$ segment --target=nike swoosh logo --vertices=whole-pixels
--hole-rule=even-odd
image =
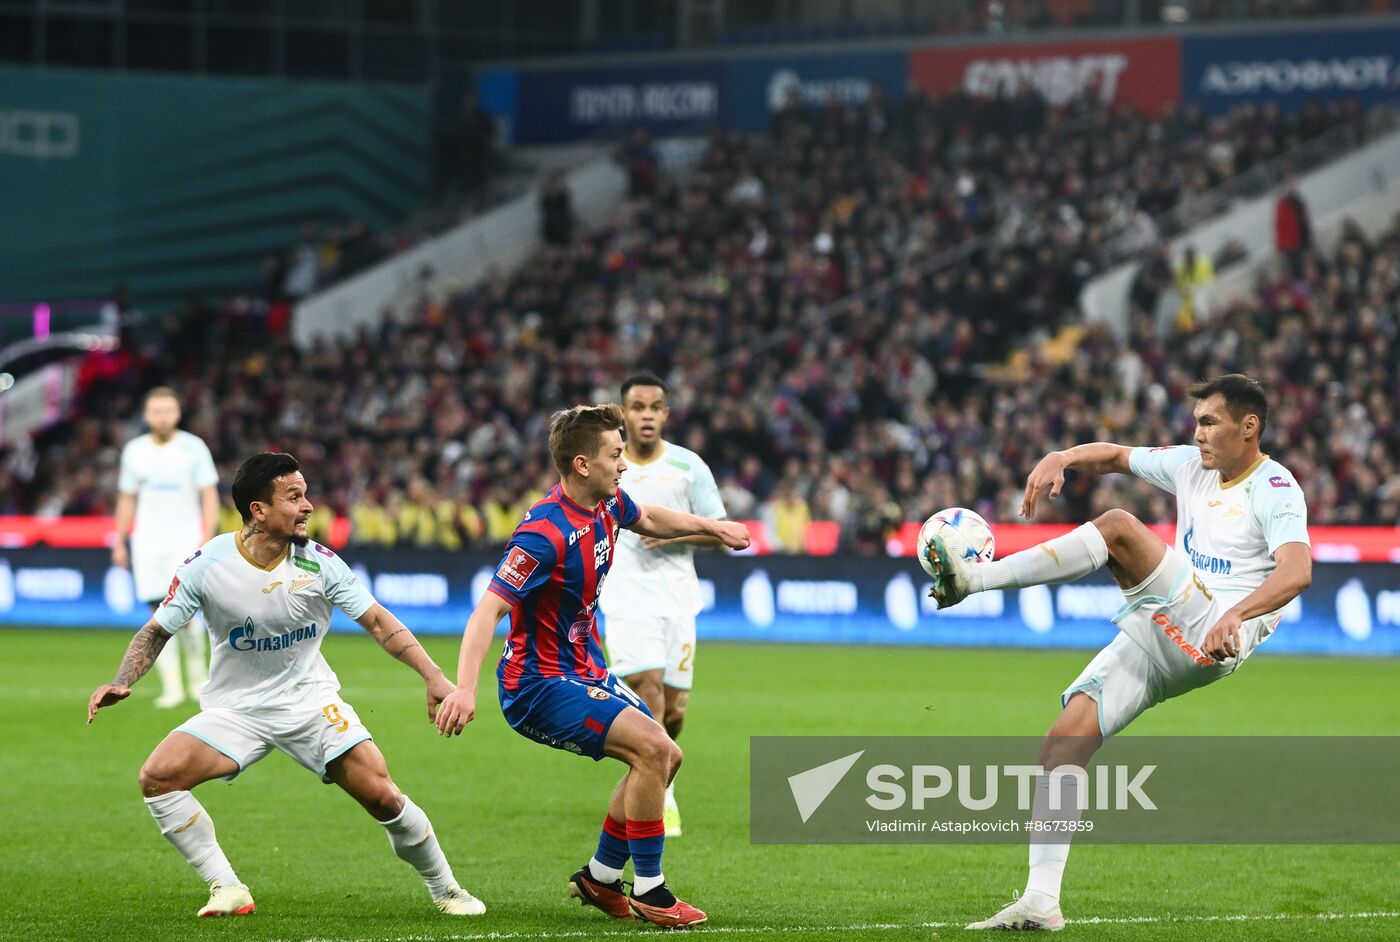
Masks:
[[[262,594],[269,594],[282,584],[281,581],[277,581],[262,589]]]
[[[172,833],[179,833],[183,832],[191,827],[202,813],[203,812],[196,812],[189,820],[179,827],[173,830]]]
[[[1043,544],[1038,547],[1049,554],[1059,566],[1060,562],[1060,559],[1057,552],[1053,549]]]

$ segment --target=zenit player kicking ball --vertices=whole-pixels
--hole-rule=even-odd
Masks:
[[[496,624],[509,612],[511,620],[509,638],[497,671],[502,712],[513,729],[534,741],[599,760],[606,756],[620,760],[630,768],[613,792],[595,856],[569,879],[571,894],[617,918],[637,917],[663,927],[680,928],[704,923],[706,914],[675,897],[665,883],[661,865],[664,837],[662,817],[665,789],[679,767],[683,754],[639,698],[607,669],[596,625],[597,602],[621,527],[657,539],[710,535],[735,550],[749,546],[748,532],[741,523],[708,519],[668,508],[637,504],[618,487],[623,470],[622,413],[616,405],[580,406],[555,414],[550,426],[550,450],[563,480],[528,511],[509,542],[497,572],[465,627],[458,669],[459,686],[444,700],[438,715],[438,729],[445,735],[456,735],[475,717],[477,679]],[[621,876],[630,855],[635,866],[632,894],[624,891]]]

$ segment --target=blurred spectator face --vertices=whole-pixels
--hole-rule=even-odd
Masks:
[[[664,390],[657,386],[635,385],[628,389],[623,405],[627,439],[629,443],[640,446],[642,451],[650,451],[660,440],[669,412]]]
[[[181,410],[178,402],[173,396],[154,396],[147,401],[144,410],[144,421],[158,439],[168,439],[175,431],[181,418]]]
[[[1229,412],[1224,397],[1219,393],[1199,401],[1195,408],[1196,429],[1195,441],[1200,450],[1202,467],[1212,470],[1222,470],[1234,467],[1249,448],[1250,441],[1258,445],[1258,417],[1247,413],[1237,420]],[[1247,440],[1246,433],[1252,433],[1253,437]]]

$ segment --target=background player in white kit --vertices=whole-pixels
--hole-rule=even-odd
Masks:
[[[182,414],[177,394],[170,387],[155,387],[145,396],[144,419],[150,431],[128,443],[121,454],[112,561],[115,566],[131,569],[137,598],[154,608],[162,601],[171,578],[182,561],[216,534],[219,509],[216,468],[207,446],[199,437],[177,428]],[[207,643],[204,630],[181,631],[161,653],[155,666],[163,687],[154,706],[169,709],[183,703],[187,695],[196,700],[207,677]],[[181,669],[181,652],[184,656],[184,678]]]
[[[1106,564],[1123,591],[1125,603],[1114,619],[1121,630],[1061,695],[1062,711],[1042,744],[1040,763],[1047,771],[1062,765],[1085,767],[1104,739],[1122,730],[1137,716],[1155,704],[1228,676],[1276,629],[1284,607],[1310,585],[1312,565],[1303,493],[1289,470],[1260,451],[1260,438],[1268,419],[1268,404],[1259,383],[1241,374],[1229,374],[1191,387],[1196,424],[1195,447],[1131,448],[1109,443],[1084,444],[1043,457],[1029,476],[1021,513],[1032,519],[1040,493],[1049,486],[1052,500],[1064,484],[1064,471],[1132,473],[1177,496],[1176,547],[1168,547],[1127,511],[1112,510],[1068,534],[995,562],[976,564],[956,557],[939,544],[932,556],[938,576],[932,593],[942,609],[977,591],[1069,582]],[[1031,843],[1029,877],[1024,894],[990,919],[967,926],[971,929],[1061,929],[1060,888],[1070,843]],[[1048,778],[1040,777],[1032,815],[1037,820],[1064,819],[1065,812],[1050,812]],[[1075,796],[1062,794],[1055,807],[1076,808]]]
[[[658,541],[624,530],[617,541],[614,561],[600,596],[609,661],[614,674],[624,679],[662,723],[674,741],[680,734],[693,681],[696,652],[696,616],[702,607],[693,555],[695,546],[721,547],[719,540],[703,536]],[[664,507],[718,520],[727,517],[711,470],[697,454],[661,438],[669,412],[664,381],[651,374],[638,374],[625,380],[620,391],[626,432],[625,469],[620,486],[639,503]],[[667,836],[679,836],[682,824],[672,782],[667,788],[663,816]]]
[[[453,687],[408,629],[372,597],[335,553],[307,539],[306,522],[312,510],[299,464],[291,455],[264,453],[249,458],[239,467],[231,490],[245,525],[240,532],[217,536],[183,563],[152,619],[133,637],[114,681],[97,689],[89,699],[89,724],[99,709],[125,699],[168,640],[202,608],[215,644],[211,677],[201,699],[202,710],[162,740],[143,765],[139,777],[142,794],[162,832],[210,886],[210,897],[200,916],[242,915],[254,911],[254,901],[218,845],[211,819],[189,789],[215,778],[231,779],[276,747],[359,802],[385,829],[394,851],[418,871],[440,911],[454,915],[481,915],[486,907],[457,884],[426,815],[391,781],[384,758],[351,706],[340,698],[338,679],[320,652],[335,606],[362,625],[388,653],[416,670],[425,680],[429,721]]]

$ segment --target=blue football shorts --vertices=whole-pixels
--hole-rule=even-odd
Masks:
[[[649,708],[622,680],[609,672],[602,680],[590,681],[575,677],[521,677],[517,689],[509,690],[502,684],[497,685],[501,706],[508,725],[523,736],[549,746],[600,760],[604,757],[604,744],[611,725],[622,712],[632,706],[651,718]]]

